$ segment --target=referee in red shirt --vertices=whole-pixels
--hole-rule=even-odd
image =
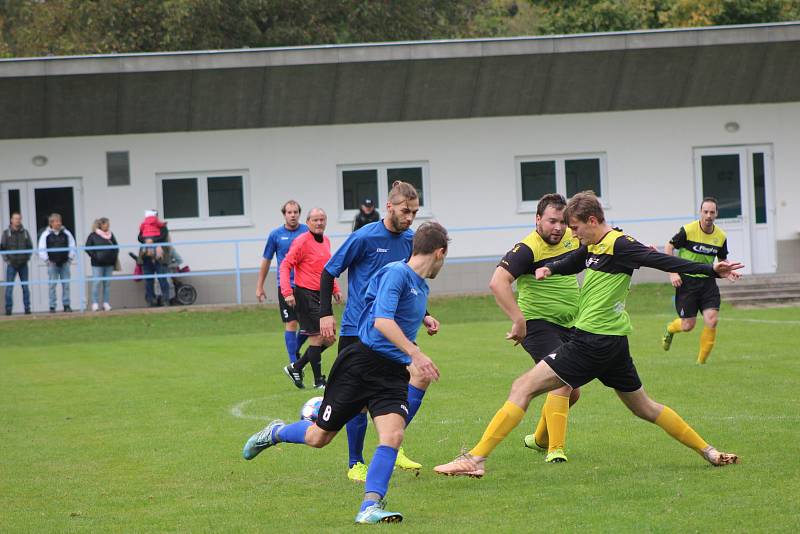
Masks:
[[[308,213],[306,223],[310,230],[294,240],[286,256],[280,265],[280,291],[288,305],[295,308],[300,326],[300,332],[308,337],[308,346],[303,356],[283,369],[286,374],[298,388],[304,388],[303,379],[303,369],[307,363],[311,364],[315,381],[314,388],[319,389],[324,388],[326,384],[325,376],[321,374],[321,353],[335,340],[330,340],[328,345],[323,345],[323,339],[320,333],[320,285],[321,273],[331,256],[331,248],[330,241],[324,234],[327,223],[326,213],[320,208],[313,208]],[[341,293],[335,281],[333,296],[337,303],[341,302]],[[294,269],[294,289],[290,282],[290,273]]]

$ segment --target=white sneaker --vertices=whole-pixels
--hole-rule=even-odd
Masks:
[[[104,301],[103,306],[104,311],[111,311],[112,309],[111,305],[107,302],[105,302]]]
[[[100,311],[99,310],[99,306],[97,303],[93,303],[91,306],[91,310],[94,312]]]

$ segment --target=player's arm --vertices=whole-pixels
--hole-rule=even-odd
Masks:
[[[695,262],[674,256],[669,256],[644,245],[631,237],[625,235],[619,237],[614,244],[614,254],[622,265],[635,269],[644,266],[672,273],[699,274],[716,277],[737,279],[739,275],[735,271],[743,267],[742,263],[732,263],[725,261],[712,265]]]
[[[664,253],[672,257],[675,249],[684,248],[687,244],[687,238],[685,230],[682,226],[679,231],[664,247]],[[678,273],[669,273],[669,278],[672,285],[676,288],[682,286],[682,281]]]
[[[265,300],[264,284],[271,264],[272,257],[276,254],[276,242],[272,233],[269,234],[260,265],[256,290],[256,297],[259,303]]]
[[[419,347],[407,338],[398,324],[393,319],[377,317],[374,326],[383,336],[411,358],[413,364],[422,374],[426,379],[439,380],[439,370],[430,358],[423,353]]]
[[[493,273],[489,286],[498,305],[512,322],[511,331],[506,334],[506,339],[513,340],[516,346],[526,337],[526,321],[517,303],[512,286],[514,281],[523,274],[530,273],[534,260],[533,251],[524,243],[519,243],[503,257]]]
[[[548,263],[544,266],[535,270],[535,279],[540,280],[554,274],[561,275],[567,275],[578,274],[586,268],[586,259],[588,255],[588,247],[582,246],[577,249],[560,257],[555,261]]]

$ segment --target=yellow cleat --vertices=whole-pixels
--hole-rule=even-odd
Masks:
[[[535,434],[529,434],[524,437],[523,442],[524,446],[527,448],[542,452],[547,451],[548,448],[546,444],[542,445],[536,442],[535,438]]]
[[[351,481],[358,482],[365,482],[367,476],[368,466],[360,462],[356,462],[348,471],[347,476]]]
[[[674,334],[669,332],[670,331],[665,331],[664,335],[662,337],[661,342],[662,348],[665,352],[670,350]]]
[[[400,447],[396,458],[395,467],[408,470],[419,470],[423,465],[410,459],[405,455],[403,447]]]
[[[558,463],[567,462],[567,457],[562,449],[555,449],[547,454],[545,458],[545,463]]]

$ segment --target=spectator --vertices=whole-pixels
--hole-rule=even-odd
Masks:
[[[367,197],[361,204],[359,212],[354,220],[353,227],[353,233],[367,224],[378,221],[380,218],[380,213],[375,209],[373,201]]]
[[[162,275],[167,273],[170,260],[170,247],[165,245],[141,247],[139,255],[144,275]],[[170,294],[168,278],[158,278],[161,294],[161,299],[156,298],[153,278],[145,278],[145,297],[149,306],[154,307],[168,304]],[[158,236],[144,236],[145,232],[154,230],[152,226],[148,229],[145,223],[150,217],[157,217],[157,213],[152,210],[147,210],[145,222],[140,225],[140,232],[138,236],[138,241],[146,245],[169,242],[169,234],[165,223],[161,224]]]
[[[112,311],[109,300],[110,290],[110,280],[100,280],[98,279],[111,277],[118,260],[119,249],[98,249],[85,251],[91,258],[93,280],[92,281],[92,311],[98,311],[100,306],[100,287],[102,284],[102,306],[105,311]],[[117,240],[109,228],[110,222],[108,218],[102,217],[94,221],[92,231],[85,242],[88,247],[117,245]]]
[[[145,210],[145,218],[140,225],[140,241],[142,237],[146,240],[150,239],[152,243],[166,242],[166,223],[158,218],[158,210]]]
[[[49,227],[41,234],[38,244],[40,258],[47,264],[49,280],[49,307],[50,313],[55,313],[57,301],[56,288],[59,278],[62,282],[62,302],[64,312],[71,312],[70,301],[70,263],[75,259],[76,245],[74,237],[68,229],[63,226],[62,217],[57,213],[52,213],[48,219]]]
[[[4,254],[3,259],[6,263],[6,282],[12,283],[5,290],[5,309],[6,315],[11,315],[13,306],[13,284],[17,275],[18,275],[22,284],[24,310],[25,314],[31,314],[30,293],[28,285],[23,284],[29,280],[28,263],[32,253],[23,253],[19,254]],[[28,232],[22,225],[21,213],[16,212],[11,215],[9,227],[3,233],[0,242],[0,250],[5,251],[33,249],[33,244]]]

